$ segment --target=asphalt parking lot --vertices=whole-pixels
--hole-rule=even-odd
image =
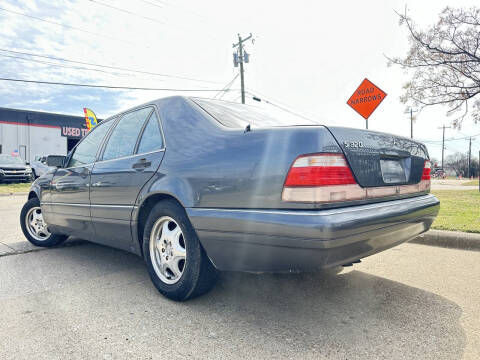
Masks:
[[[23,241],[17,218],[25,196],[0,197],[0,332],[0,359],[98,359],[223,358],[365,359],[369,358],[420,359],[480,359],[480,252],[447,249],[415,244],[406,244],[366,259],[360,264],[335,272],[282,275],[224,273],[214,290],[205,296],[185,303],[175,303],[160,296],[151,283],[141,259],[131,254],[87,243],[33,252]]]

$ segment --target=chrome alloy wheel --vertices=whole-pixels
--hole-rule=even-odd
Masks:
[[[186,263],[186,246],[182,230],[175,220],[167,216],[158,219],[154,224],[151,233],[149,246],[150,258],[155,271],[161,281],[167,284],[174,284],[179,281],[184,271]]]
[[[35,240],[40,241],[44,241],[49,239],[51,235],[47,225],[43,218],[42,211],[40,207],[32,207],[27,213],[25,217],[25,222],[26,228],[28,232]]]

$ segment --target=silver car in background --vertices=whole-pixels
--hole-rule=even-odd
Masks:
[[[44,175],[49,171],[55,170],[56,166],[49,166],[46,162],[61,164],[65,156],[58,155],[54,155],[42,156],[36,155],[34,161],[30,165],[32,169],[32,174],[34,179]]]

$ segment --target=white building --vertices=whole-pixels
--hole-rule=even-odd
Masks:
[[[0,153],[9,154],[18,151],[19,154],[25,161],[30,162],[34,160],[35,156],[42,155],[66,155],[68,151],[72,149],[81,137],[87,133],[86,123],[84,117],[14,109],[0,108]]]

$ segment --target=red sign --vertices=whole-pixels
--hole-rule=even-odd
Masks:
[[[360,114],[363,118],[368,119],[369,117],[387,95],[387,94],[367,79],[365,78],[357,89],[347,102],[356,112]]]

